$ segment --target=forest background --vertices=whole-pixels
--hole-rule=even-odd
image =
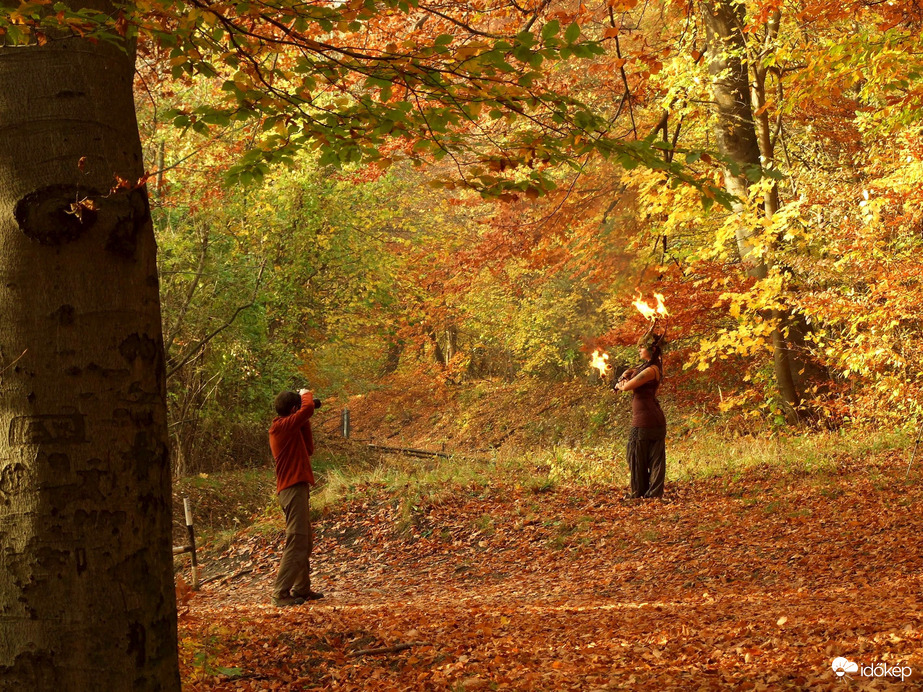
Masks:
[[[461,688],[688,688],[690,683],[760,689],[837,685],[845,656],[911,664],[919,674],[919,477],[905,459],[920,420],[921,10],[919,2],[734,0],[573,2],[354,0],[137,0],[33,1],[10,4],[0,14],[0,125],[9,135],[1,162],[5,230],[0,236],[3,392],[0,485],[2,523],[0,677],[18,687],[143,689],[327,687]],[[282,531],[265,439],[275,393],[308,384],[327,402],[318,416],[317,577],[332,588],[327,602],[279,613],[265,603]],[[630,303],[665,297],[668,352],[663,398],[670,423],[668,494],[662,503],[619,501],[626,406],[587,368],[590,353],[603,349],[617,368],[635,363],[635,340],[649,325]],[[199,528],[231,530],[208,543],[202,592],[190,599],[169,549],[171,480],[174,493],[194,491]],[[233,507],[213,522],[206,499],[236,501],[236,481],[257,478],[254,505]],[[375,453],[367,440],[439,452],[423,461]],[[338,441],[339,411],[352,410],[355,439]],[[747,443],[766,453],[743,458]]]
[[[591,351],[605,348],[616,365],[636,362],[635,340],[648,326],[631,301],[663,293],[669,312],[665,399],[674,438],[707,424],[763,436],[805,425],[830,429],[910,428],[920,415],[923,345],[920,330],[923,163],[919,29],[923,13],[916,3],[763,2],[732,4],[737,35],[717,42],[697,5],[618,0],[596,5],[541,6],[533,15],[539,41],[595,46],[543,67],[542,88],[579,100],[625,148],[605,156],[592,147],[566,160],[516,115],[491,109],[460,127],[469,150],[440,149],[440,128],[379,147],[371,164],[355,151],[293,149],[294,125],[281,117],[239,117],[240,102],[263,74],[280,80],[279,53],[263,55],[263,68],[224,67],[222,80],[180,49],[153,48],[140,56],[136,92],[159,249],[174,467],[177,476],[265,463],[265,426],[275,392],[306,383],[333,406],[352,408],[354,425],[371,424],[377,434],[459,451],[503,443],[517,426],[514,415],[496,432],[472,429],[458,407],[503,408],[528,392],[579,393],[564,425],[531,420],[529,444],[575,446],[598,434],[609,440],[623,417],[588,366]],[[525,15],[514,5],[466,9],[448,22],[435,8],[397,8],[406,46],[433,43],[463,59],[484,49],[477,32],[509,33]],[[358,89],[385,101],[412,103],[413,93],[369,80],[345,84],[332,79],[319,96],[332,104]],[[720,104],[735,58],[743,65],[752,116],[736,124]],[[774,359],[782,351],[793,361],[794,394],[784,391]],[[538,46],[510,67],[515,78],[543,62]],[[761,146],[753,169],[734,150],[747,137]],[[359,25],[336,28],[349,41]],[[567,140],[572,152],[581,150],[580,135]],[[726,187],[739,201],[720,197]]]

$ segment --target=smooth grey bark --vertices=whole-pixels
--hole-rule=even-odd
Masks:
[[[760,151],[750,101],[750,84],[745,42],[740,30],[745,20],[743,4],[729,0],[713,0],[701,3],[703,23],[706,31],[708,69],[711,76],[716,115],[714,128],[719,152],[738,165],[742,171],[736,175],[726,169],[724,173],[726,189],[740,200],[746,199],[749,182],[742,170],[748,166],[761,166]],[[740,227],[735,231],[738,254],[747,267],[749,274],[757,278],[766,278],[768,269],[763,258],[754,254],[754,247],[749,229]],[[734,212],[743,210],[740,201],[734,203]]]
[[[761,150],[751,106],[751,88],[746,41],[741,29],[745,26],[745,4],[734,0],[708,0],[700,3],[701,14],[706,33],[708,68],[711,78],[716,114],[715,131],[719,152],[740,167],[739,175],[725,169],[725,188],[740,201],[746,198],[749,183],[743,171],[748,167],[761,165]],[[773,366],[778,389],[790,421],[797,421],[802,398],[796,387],[788,346],[781,330],[777,328],[772,335]],[[761,280],[767,276],[769,268],[764,257],[757,255],[750,230],[741,225],[735,232],[738,253],[750,276]],[[774,190],[765,201],[767,213],[775,213],[778,202]],[[772,317],[782,324],[787,324],[787,315],[775,310]],[[732,205],[735,212],[742,211],[742,204],[738,201]]]
[[[133,56],[115,47],[69,37],[51,40],[44,46],[0,47],[0,208],[0,688],[26,690],[180,690],[171,548],[171,497],[166,420],[164,359],[154,241],[146,189],[130,186],[113,191],[117,178],[137,182],[144,172],[133,100]]]

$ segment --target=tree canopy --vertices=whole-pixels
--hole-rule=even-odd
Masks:
[[[665,292],[671,311],[670,334],[686,368],[682,377],[745,370],[734,386],[725,381],[714,405],[778,419],[782,414],[766,359],[777,331],[822,374],[798,383],[801,397],[837,420],[871,415],[882,396],[900,417],[913,412],[920,385],[915,253],[919,250],[914,201],[919,190],[918,135],[912,125],[920,79],[912,59],[918,14],[892,5],[757,2],[740,5],[740,41],[710,50],[701,14],[715,3],[608,3],[592,6],[318,4],[296,19],[293,7],[262,4],[164,7],[131,25],[148,38],[139,73],[139,107],[149,115],[149,160],[156,159],[158,142],[169,141],[166,185],[186,187],[186,156],[220,141],[206,169],[235,182],[264,178],[265,187],[235,192],[248,210],[278,196],[278,186],[319,179],[349,182],[366,202],[357,204],[345,187],[318,205],[351,209],[352,252],[381,267],[352,285],[388,298],[331,329],[313,331],[315,355],[349,323],[361,323],[383,368],[388,353],[412,354],[409,344],[459,357],[450,377],[526,372],[547,377],[582,373],[590,346],[628,343],[641,323],[629,304],[637,293]],[[717,76],[708,55],[739,59],[752,86],[749,125],[759,149],[754,165],[743,164],[715,141]],[[198,185],[166,194],[164,203],[193,210],[218,188]],[[740,237],[767,268],[764,276],[747,275]],[[443,209],[422,228],[414,190],[425,189],[427,210]],[[171,40],[156,32],[172,11],[183,18]],[[736,175],[747,185],[725,191],[723,181]],[[337,280],[329,263],[313,281]],[[706,400],[719,394],[702,379]],[[270,223],[258,236],[279,237]],[[172,217],[190,224],[193,212]],[[388,284],[369,289],[374,276]],[[269,165],[285,161],[285,174]]]

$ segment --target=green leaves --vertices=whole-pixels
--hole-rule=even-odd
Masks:
[[[454,38],[451,34],[442,34],[437,37],[434,42],[433,45],[436,52],[442,54],[447,53],[449,49],[449,45],[453,42]]]
[[[556,36],[560,30],[560,23],[556,20],[552,20],[545,24],[541,31],[542,39],[546,41],[546,42]]]

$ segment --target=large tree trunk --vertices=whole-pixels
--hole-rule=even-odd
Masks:
[[[0,47],[0,122],[5,138],[0,153],[0,504],[0,688],[24,690],[179,690],[171,548],[171,499],[166,420],[164,362],[153,232],[145,188],[124,189],[108,195],[117,178],[135,182],[144,174],[132,93],[133,57],[115,47],[68,37],[39,46]]]
[[[701,5],[703,22],[706,32],[708,66],[712,79],[717,118],[715,129],[719,152],[732,161],[741,169],[738,175],[725,170],[725,188],[739,200],[746,199],[749,182],[743,172],[746,168],[761,165],[760,147],[751,106],[750,78],[745,38],[742,30],[745,24],[745,4],[732,0],[705,0]],[[776,329],[772,336],[773,365],[778,389],[790,420],[797,420],[802,398],[796,387],[788,348],[781,330]],[[738,253],[750,276],[761,280],[768,275],[768,267],[763,256],[756,253],[751,231],[742,225],[735,230]],[[767,200],[767,213],[774,213],[777,198],[774,190]],[[778,312],[771,316],[781,324],[787,323],[786,315]],[[734,204],[734,212],[740,212],[743,208],[740,202]]]

